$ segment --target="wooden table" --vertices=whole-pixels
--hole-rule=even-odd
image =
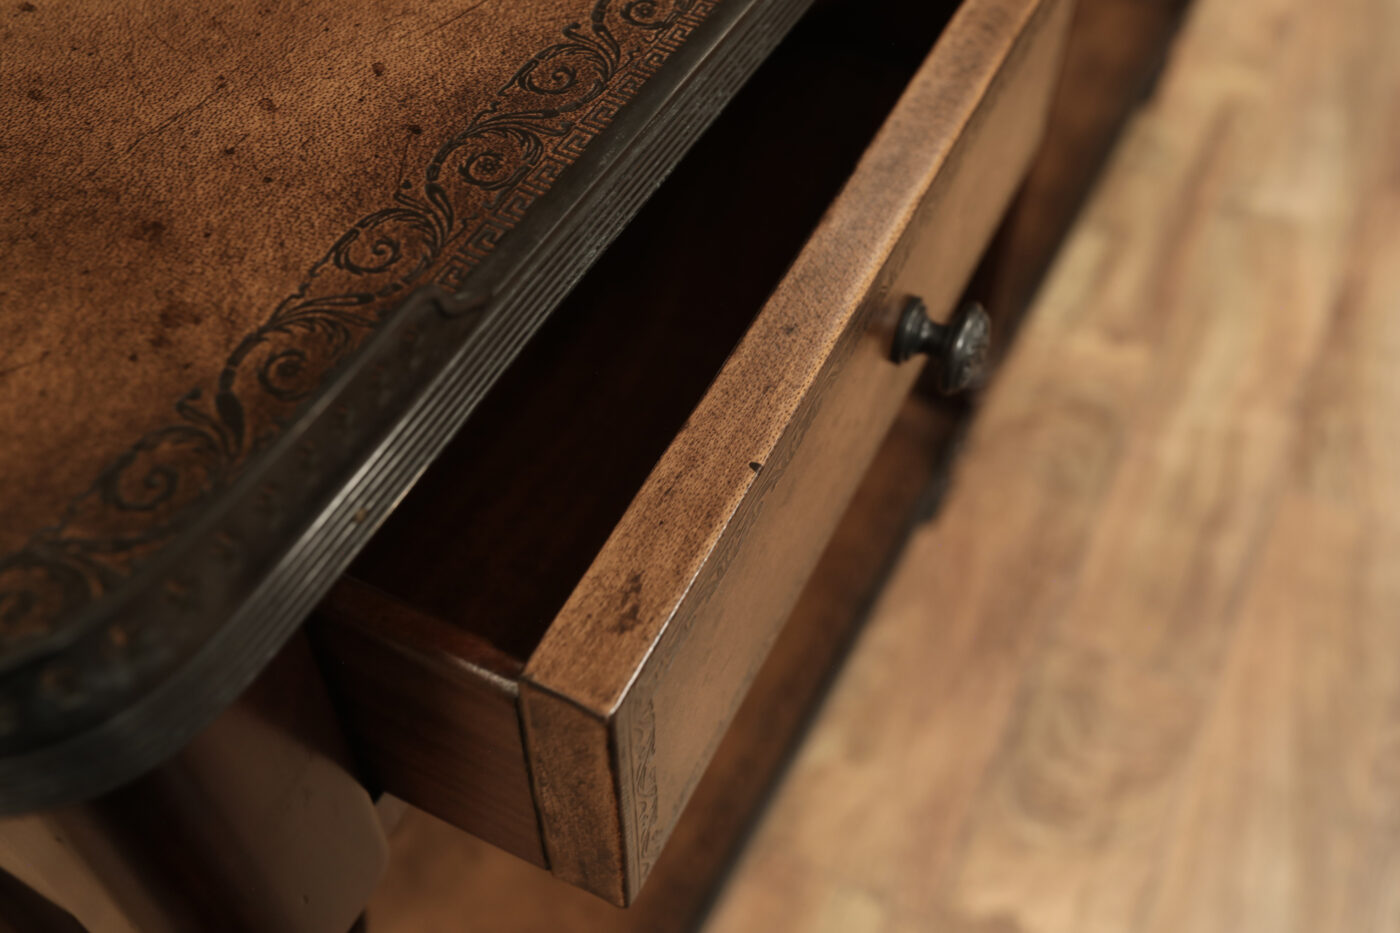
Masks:
[[[723,743],[748,696],[797,698],[766,743],[785,748],[859,613],[802,614],[802,594],[841,569],[838,528],[869,521],[850,502],[875,503],[877,544],[846,593],[865,592],[899,542],[938,463],[920,455],[956,430],[957,410],[899,415],[921,366],[891,360],[893,336],[914,299],[946,321],[969,283],[1009,331],[1125,109],[1155,69],[1176,4],[1086,3],[1056,97],[1074,6],[1067,0],[979,0],[933,4],[734,0],[478,3],[454,13],[365,7],[206,13],[145,7],[67,16],[27,3],[3,26],[5,83],[26,90],[0,103],[6,190],[0,413],[0,797],[8,869],[95,928],[337,929],[363,904],[384,855],[370,796],[389,791],[620,905],[635,900]],[[1104,59],[1099,35],[1118,17],[1135,30],[1130,52]],[[323,596],[311,634],[338,716],[296,632]],[[893,435],[879,461],[906,465],[863,477],[897,420],[922,440]],[[320,850],[287,857],[286,841],[325,838]],[[742,782],[760,788],[780,754]]]

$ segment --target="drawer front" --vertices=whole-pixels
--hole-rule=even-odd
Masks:
[[[520,707],[547,857],[554,874],[621,904],[636,895],[919,370],[888,362],[894,320],[907,297],[920,296],[935,316],[950,311],[1024,174],[1042,133],[1073,0],[966,0],[802,253],[650,477],[531,658],[520,683]]]

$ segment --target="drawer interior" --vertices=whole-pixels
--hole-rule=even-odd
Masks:
[[[507,677],[517,675],[657,461],[837,194],[958,4],[952,1],[822,0],[809,12],[539,332],[348,572],[350,576],[482,643],[481,662]]]

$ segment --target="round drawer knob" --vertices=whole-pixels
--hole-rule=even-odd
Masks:
[[[915,298],[905,307],[896,330],[892,351],[892,359],[900,364],[917,354],[928,354],[936,367],[936,381],[941,392],[950,395],[962,392],[981,382],[988,361],[991,339],[991,319],[980,303],[970,302],[962,306],[947,324],[938,324],[929,318],[923,301]]]

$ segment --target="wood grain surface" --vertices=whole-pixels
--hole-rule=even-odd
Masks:
[[[336,699],[366,782],[374,789],[424,807],[454,825],[535,864],[546,865],[517,711],[519,660],[371,586],[349,577],[343,578],[319,608],[309,626],[325,678]]]
[[[525,667],[520,704],[551,871],[620,904],[635,897],[857,485],[917,373],[888,362],[889,321],[908,295],[922,295],[935,313],[946,313],[967,281],[1038,145],[1072,5],[1064,0],[976,0],[961,7],[827,216],[651,475]],[[608,742],[580,742],[580,734],[594,722],[604,724]]]
[[[890,48],[891,29],[850,13],[850,2],[809,16],[785,39],[553,314],[362,552],[348,574],[405,600],[449,626],[480,636],[523,662],[528,659],[672,439],[679,431],[840,190],[931,46],[955,4],[931,4],[899,30],[902,45]],[[695,248],[696,243],[724,243],[725,275],[714,275],[716,253]],[[733,153],[744,152],[744,172],[733,171]],[[762,203],[763,222],[754,223],[754,205]],[[879,0],[880,8],[894,8],[902,0]]]
[[[709,933],[791,930],[999,933],[1388,931],[1400,928],[1397,744],[1400,689],[1400,350],[1400,188],[1394,168],[1400,145],[1400,6],[1377,0],[1343,0],[1326,11],[1300,0],[1200,0],[1156,98],[1128,135],[981,414],[943,519],[915,540],[815,729],[711,919]]]
[[[459,1],[416,11],[395,3],[202,12],[160,2],[75,11],[25,1],[0,18],[0,168],[14,177],[0,197],[0,649],[6,657],[0,704],[18,710],[0,753],[0,809],[19,813],[95,796],[155,765],[216,716],[290,635],[542,321],[806,7],[807,0],[545,0],[528,4]],[[110,621],[129,650],[101,650]],[[57,693],[42,686],[53,669],[66,685]]]
[[[365,767],[376,786],[528,860],[545,863],[516,706],[515,679],[637,492],[845,183],[954,10],[954,4],[932,4],[895,22],[866,3],[833,5],[805,19],[772,55],[534,338],[321,606],[319,647]],[[696,242],[720,242],[743,261],[713,276],[714,253],[693,248]],[[743,150],[746,170],[735,177],[731,154]],[[753,204],[765,204],[765,223],[752,223]],[[780,107],[786,116],[779,128],[770,117]],[[886,14],[901,3],[882,0]]]
[[[829,682],[834,663],[842,656],[900,550],[932,478],[944,470],[953,417],[913,399],[906,404],[733,723],[637,902],[624,911],[551,877],[418,810],[408,810],[395,834],[388,874],[370,906],[371,933],[460,933],[464,930],[516,933],[557,930],[573,933],[662,933],[692,929],[711,898]]]
[[[1078,0],[1044,142],[1003,228],[999,231],[971,288],[989,311],[1001,333],[1011,330],[1029,307],[1071,225],[1099,176],[1125,122],[1153,87],[1188,0]],[[1011,344],[1003,339],[994,344],[994,354],[999,358]]]

